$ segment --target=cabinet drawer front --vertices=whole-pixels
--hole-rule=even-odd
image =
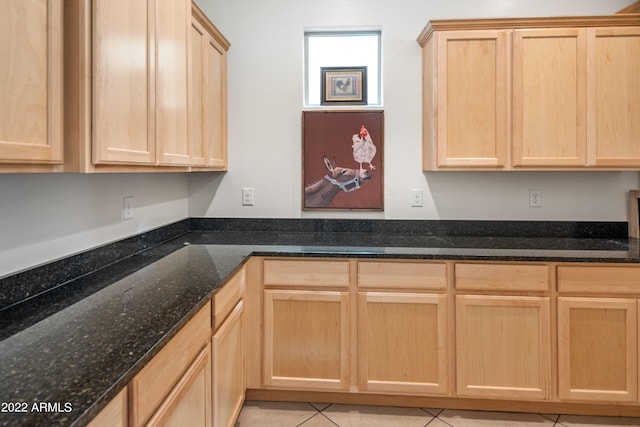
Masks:
[[[207,304],[141,371],[130,383],[131,403],[132,401],[131,414],[132,425],[137,427],[146,423],[182,376],[206,344],[211,334],[211,303]]]
[[[241,298],[243,297],[245,288],[245,270],[243,269],[232,277],[229,282],[224,285],[213,297],[213,316],[212,323],[214,330],[218,329],[224,320],[231,312]]]
[[[302,260],[264,260],[264,282],[265,286],[281,285],[296,286],[348,287],[349,283],[349,261]]]
[[[455,265],[455,288],[461,290],[482,290],[493,291],[497,290],[508,291],[549,291],[549,268],[545,265],[511,264],[461,264]]]
[[[428,289],[433,290],[438,289],[442,290],[446,289],[447,280],[446,277],[446,264],[442,263],[421,263],[399,262],[358,262],[358,286],[370,288],[399,288]]]
[[[640,294],[640,268],[631,266],[566,266],[560,265],[557,270],[558,284],[558,292],[602,293],[613,294]]]

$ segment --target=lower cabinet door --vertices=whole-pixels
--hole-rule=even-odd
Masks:
[[[558,297],[558,347],[559,397],[563,400],[573,400],[615,402],[626,402],[637,401],[638,369],[637,346],[637,303],[636,299],[614,298],[600,298]]]
[[[327,291],[274,290],[265,290],[264,311],[264,382],[266,387],[280,387],[292,389],[327,390],[347,390],[349,386],[349,367],[350,363],[349,328],[350,323],[349,296],[347,292]]]
[[[462,396],[496,398],[541,400],[549,398],[551,372],[550,365],[550,302],[546,297],[465,295],[457,295],[456,300],[456,337],[457,395]]]
[[[362,292],[358,294],[358,353],[359,387],[360,391],[420,394],[445,394],[449,391],[448,371],[448,341],[449,331],[447,323],[446,295],[438,295],[414,293]]]
[[[226,427],[233,426],[244,402],[245,383],[244,368],[244,319],[243,302],[240,301],[215,333],[212,340],[213,380],[212,388],[213,392],[213,427]]]
[[[180,380],[167,397],[146,425],[148,426],[181,427],[187,426],[194,427],[209,427],[211,423],[211,354],[208,344],[199,354]]]

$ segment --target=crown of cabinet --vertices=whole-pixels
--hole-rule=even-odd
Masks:
[[[436,20],[429,21],[417,38],[417,42],[423,47],[434,31],[457,31],[527,29],[556,28],[614,27],[640,26],[640,14],[635,14],[629,14],[594,16],[554,17],[508,18],[464,19]]]
[[[640,68],[640,14],[614,16],[455,20],[430,21],[417,39],[423,52],[423,167],[424,171],[443,170],[537,170],[640,169],[640,126],[636,123],[640,113],[640,85],[636,84]]]

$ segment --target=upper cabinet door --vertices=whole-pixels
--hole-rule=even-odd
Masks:
[[[155,143],[151,126],[150,95],[152,89],[150,78],[153,51],[149,51],[149,40],[153,27],[153,5],[144,0],[111,0],[93,2],[93,50],[92,55],[93,87],[92,126],[94,163],[155,164]]]
[[[63,7],[61,0],[1,0],[0,5],[0,56],[2,63],[0,70],[0,163],[27,164],[61,164],[63,160],[63,71],[62,31]]]
[[[226,47],[211,36],[205,40],[204,50],[205,70],[205,90],[203,95],[204,117],[205,121],[203,130],[205,141],[206,161],[207,167],[223,170],[227,170],[227,82],[226,78],[227,62]]]
[[[557,167],[586,167],[586,40],[585,29],[579,28],[556,29],[513,30],[513,151],[512,156],[513,166],[536,167],[542,166]]]
[[[459,31],[443,32],[435,36],[436,50],[435,102],[433,110],[426,113],[435,116],[435,151],[434,156],[437,168],[457,167],[474,168],[501,168],[506,165],[508,137],[508,48],[506,31],[493,30],[491,31]]]
[[[155,0],[156,13],[155,30],[155,121],[156,137],[158,153],[158,164],[167,165],[190,165],[190,158],[188,136],[188,120],[187,116],[188,90],[187,76],[188,70],[187,54],[191,40],[191,2],[187,0]]]
[[[226,60],[229,43],[197,6],[193,4],[192,9],[189,86],[189,141],[191,157],[191,164],[203,170],[227,170],[227,81],[226,76],[227,64]]]
[[[588,99],[588,137],[590,150],[589,155],[590,165],[611,167],[640,167],[640,27],[623,27],[621,28],[598,28],[588,29]]]

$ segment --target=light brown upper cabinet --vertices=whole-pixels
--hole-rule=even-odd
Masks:
[[[192,61],[202,61],[199,57],[193,59],[192,6],[191,0],[117,0],[106,2],[87,0],[68,0],[65,6],[65,109],[65,171],[93,172],[98,171],[190,170],[192,166],[206,166],[203,149],[191,143],[193,103],[195,90],[206,91],[199,82],[193,84]],[[224,112],[226,121],[226,98],[216,106]]]
[[[50,172],[60,170],[63,159],[63,37],[62,31],[63,15],[63,0],[41,0],[26,2],[22,0],[3,0],[0,4],[0,54],[3,64],[0,68],[0,172],[40,171]]]
[[[512,82],[512,120],[512,163],[513,167],[530,166],[567,166],[586,166],[585,100],[586,88],[586,56],[585,29],[570,29],[548,29],[514,30],[512,34],[513,47],[512,60],[513,73]]]
[[[640,85],[634,76],[640,75],[640,15],[621,15],[597,17],[490,19],[431,21],[417,39],[423,50],[423,170],[576,170],[588,168],[615,169],[639,169],[640,162]]]
[[[590,148],[589,159],[594,166],[609,167],[638,167],[640,163],[640,78],[640,27],[627,27],[623,28],[591,28],[587,30],[588,49],[587,54],[588,69],[587,78],[587,141]]]
[[[425,74],[424,81],[424,111],[431,112],[424,117],[424,169],[444,167],[483,168],[501,168],[506,167],[508,135],[508,53],[507,32],[501,30],[473,31],[455,31],[434,33],[432,40],[425,46],[423,58]]]
[[[227,80],[226,76],[227,64],[227,51],[230,46],[228,40],[224,37],[195,4],[193,4],[193,15],[191,25],[190,95],[189,112],[189,143],[193,154],[192,165],[214,170],[227,170]]]

